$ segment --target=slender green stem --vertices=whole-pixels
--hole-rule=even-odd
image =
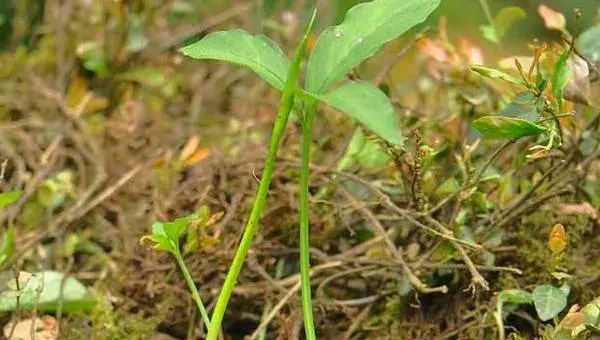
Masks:
[[[277,152],[282,135],[283,136],[288,119],[293,106],[295,97],[297,80],[301,61],[303,57],[309,33],[312,27],[316,13],[315,11],[308,26],[307,30],[303,38],[296,51],[294,59],[291,64],[289,70],[270,142],[269,148],[257,194],[247,223],[241,240],[215,306],[211,321],[211,326],[207,335],[207,340],[216,340],[218,336],[223,318],[231,295],[251,244],[255,234],[258,229],[259,221],[263,211],[275,164]]]
[[[267,157],[265,161],[263,173],[255,200],[246,226],[241,240],[226,278],[216,303],[211,322],[213,326],[209,331],[207,337],[208,340],[216,340],[228,302],[238,277],[255,234],[258,229],[259,220],[262,214],[264,207],[275,164],[278,147],[290,114],[293,100],[293,91],[289,93],[284,92],[280,107],[273,130]]]
[[[307,340],[316,340],[316,336],[313,317],[312,306],[310,276],[310,250],[309,235],[310,231],[309,214],[309,192],[308,188],[309,184],[310,165],[311,130],[317,103],[313,101],[308,106],[302,126],[301,158],[300,179],[300,200],[299,204],[300,208],[300,266],[301,280],[302,306],[304,322],[305,334]]]
[[[176,260],[192,294],[192,296],[196,303],[197,307],[201,314],[203,321],[205,324],[207,329],[210,330],[210,319],[202,301],[199,293],[186,265],[180,252],[172,252]]]

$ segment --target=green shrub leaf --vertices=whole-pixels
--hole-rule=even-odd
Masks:
[[[307,67],[306,90],[315,93],[324,93],[332,83],[341,78],[364,60],[373,55],[386,43],[396,38],[414,26],[424,21],[428,16],[439,4],[441,0],[377,0],[357,5],[348,11],[344,20],[340,25],[327,28],[320,36],[315,45]]]
[[[8,192],[0,193],[0,209],[1,209],[13,203],[19,199],[22,193],[21,189]]]
[[[259,35],[253,36],[242,30],[232,30],[212,33],[200,40],[184,47],[179,50],[184,54],[195,59],[211,59],[224,61],[244,66],[250,68],[271,85],[281,91],[283,90],[289,65],[289,61],[281,49],[271,40],[263,35]]]
[[[389,100],[381,90],[369,83],[361,81],[362,82],[350,82],[343,85],[324,95],[313,94],[309,94],[357,120],[362,124],[385,140],[396,145],[403,145],[403,139],[396,114]]]
[[[499,295],[498,302],[499,303],[524,304],[532,302],[532,294],[526,291],[515,289],[503,290]]]
[[[496,139],[517,139],[526,136],[535,136],[543,133],[546,131],[543,127],[523,119],[500,116],[485,116],[474,121],[473,120],[473,125],[485,138]]]
[[[521,85],[526,85],[522,80],[514,77],[506,73],[496,69],[490,68],[480,65],[471,65],[470,68],[473,71],[485,77],[495,79],[499,79],[507,81],[513,83]]]
[[[77,46],[77,55],[81,60],[85,69],[95,73],[100,77],[104,77],[109,74],[109,70],[108,61],[105,54],[103,47],[100,43],[94,41],[82,43]]]
[[[515,95],[511,102],[506,105],[501,111],[501,115],[514,118],[518,118],[526,120],[532,122],[537,122],[540,118],[540,114],[537,108],[535,94],[529,91],[524,91],[526,92],[521,92]]]
[[[596,299],[589,303],[581,309],[581,313],[582,311],[587,317],[589,322],[593,324],[597,324],[600,320],[600,297],[597,297]]]
[[[567,305],[567,293],[559,288],[548,285],[540,285],[535,288],[532,294],[532,297],[536,311],[540,320],[545,321],[550,320],[561,312]]]
[[[559,109],[562,109],[563,103],[563,91],[571,75],[571,71],[567,65],[567,61],[569,57],[569,52],[568,50],[562,53],[555,65],[554,70],[552,77],[552,90],[555,97],[558,103]]]

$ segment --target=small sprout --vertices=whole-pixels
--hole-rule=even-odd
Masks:
[[[174,254],[179,252],[179,240],[189,221],[189,218],[179,218],[171,222],[155,222],[152,226],[152,235],[147,235],[141,238],[141,242],[149,241],[154,242],[153,249],[159,251],[166,251]]]
[[[210,319],[202,301],[197,288],[185,264],[180,248],[179,241],[182,235],[189,223],[192,217],[188,217],[178,218],[171,222],[155,222],[152,226],[152,234],[142,237],[140,241],[142,243],[149,241],[154,243],[153,249],[157,251],[162,251],[171,253],[175,258],[192,294],[192,296],[196,303],[206,327],[210,329]]]

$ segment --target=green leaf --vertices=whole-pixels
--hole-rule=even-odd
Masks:
[[[495,79],[499,79],[507,81],[513,83],[525,86],[526,85],[522,80],[512,76],[506,73],[496,69],[490,68],[480,65],[471,65],[470,68],[472,71],[476,72],[485,77]]]
[[[212,59],[224,61],[244,66],[250,68],[271,85],[281,91],[283,90],[289,65],[289,61],[280,48],[271,40],[263,35],[259,35],[253,36],[242,30],[232,30],[211,33],[201,40],[186,46],[180,49],[183,54],[196,59]]]
[[[599,297],[594,300],[586,305],[581,310],[587,317],[589,322],[593,324],[597,324],[600,320],[600,297]]]
[[[340,171],[344,171],[354,164],[359,155],[364,148],[366,141],[362,128],[359,127],[354,130],[354,132],[343,155],[337,163],[336,170]]]
[[[47,208],[53,208],[59,206],[64,200],[64,193],[62,193],[57,182],[52,179],[44,181],[36,193],[36,198],[38,202],[42,205]]]
[[[15,202],[19,199],[22,194],[22,190],[13,190],[15,191],[3,192],[5,193],[0,193],[0,209],[1,209]]]
[[[478,191],[472,193],[469,197],[470,201],[474,204],[474,206],[483,211],[487,213],[494,207],[494,203],[490,200],[488,199],[488,195],[482,192]]]
[[[73,173],[70,171],[62,171],[51,178],[44,181],[36,193],[36,197],[38,202],[47,208],[54,209],[59,207],[66,202],[69,193],[73,192]]]
[[[481,28],[483,32],[485,38],[493,42],[498,43],[505,35],[509,28],[513,26],[517,22],[523,20],[526,16],[526,12],[521,8],[517,6],[509,6],[501,9],[494,19],[492,26],[482,26]]]
[[[154,250],[161,251],[172,252],[176,250],[165,230],[165,223],[161,222],[156,222],[151,225],[152,233],[153,234],[144,236],[140,240],[141,244],[147,241],[154,243],[153,248]]]
[[[172,252],[173,250],[173,246],[172,246],[168,237],[164,235],[152,234],[154,235],[146,235],[141,238],[140,241],[143,245],[146,242],[150,242],[155,244],[151,248],[157,251]]]
[[[600,62],[600,26],[595,26],[590,28],[585,31],[577,38],[576,43],[576,47],[579,53],[580,53],[588,60],[593,63],[597,63]]]
[[[178,243],[181,236],[183,232],[187,226],[189,221],[188,216],[183,218],[178,218],[171,222],[164,223],[164,231],[169,239],[174,243]]]
[[[437,188],[435,192],[436,195],[443,195],[452,194],[458,191],[461,187],[458,181],[454,177],[450,177]]]
[[[540,285],[535,288],[532,294],[532,297],[536,311],[540,320],[545,321],[550,320],[561,312],[567,306],[567,293],[559,288],[548,285]]]
[[[179,253],[179,240],[183,232],[189,223],[190,217],[186,217],[178,218],[173,221],[167,222],[156,222],[152,224],[152,234],[144,236],[140,240],[142,244],[147,241],[154,242],[153,249],[159,251],[164,251],[174,253]]]
[[[327,28],[320,36],[316,42],[307,66],[306,89],[314,93],[324,93],[332,83],[340,79],[364,60],[375,54],[384,44],[396,38],[418,24],[424,21],[439,4],[441,0],[376,0],[370,2],[359,4],[348,11],[344,20],[340,25]]]
[[[492,167],[488,167],[483,174],[480,180],[481,182],[492,181],[498,181],[502,178],[502,174]]]
[[[568,81],[571,75],[571,71],[567,65],[567,61],[569,57],[570,51],[568,50],[562,53],[555,65],[554,70],[552,77],[552,90],[558,104],[559,110],[562,110],[563,102],[563,92],[564,88]]]
[[[165,237],[167,236],[165,232],[164,225],[164,223],[160,222],[154,222],[151,227],[152,233],[154,235],[165,236]]]
[[[28,310],[34,309],[37,305],[38,310],[49,311],[56,311],[60,303],[62,303],[62,310],[66,312],[86,311],[91,309],[95,304],[95,300],[88,296],[87,289],[84,285],[74,278],[70,277],[65,278],[64,273],[53,271],[43,271],[45,272],[36,273],[18,293],[19,297],[18,306],[23,309]],[[8,291],[0,294],[0,311],[14,311],[17,307],[17,294],[12,294]]]
[[[474,121],[473,120],[473,125],[485,138],[496,139],[517,139],[526,136],[536,136],[547,131],[542,127],[523,119],[500,116],[485,116]]]
[[[498,34],[496,30],[493,26],[494,25],[483,25],[479,27],[485,39],[491,42],[496,43],[500,43],[501,38]]]
[[[532,294],[528,292],[522,290],[516,289],[510,289],[502,291],[498,294],[498,298],[496,304],[496,311],[494,314],[499,330],[500,339],[504,339],[503,308],[504,304],[527,304],[532,302]]]
[[[9,260],[12,256],[14,252],[15,247],[14,240],[14,232],[13,228],[9,227],[4,236],[4,240],[0,246],[0,267]]]
[[[105,55],[103,48],[99,43],[93,41],[91,42],[86,42],[78,45],[77,50],[77,55],[82,61],[85,68],[90,71],[96,73],[99,77],[103,77],[108,75],[108,62]]]
[[[520,7],[516,6],[508,6],[501,9],[494,19],[494,26],[500,36],[503,37],[506,33],[506,31],[516,23],[522,20],[527,16],[525,10]]]
[[[517,289],[511,289],[500,292],[498,299],[498,303],[524,304],[532,302],[532,294],[526,291]]]
[[[536,103],[536,99],[534,93],[527,91],[516,94],[512,101],[505,106],[500,113],[504,116],[523,119],[531,122],[535,122],[540,119],[540,115],[537,108]]]
[[[565,283],[558,288],[563,292],[565,296],[568,296],[570,293],[570,286],[567,284]]]
[[[598,325],[600,320],[600,297],[598,297],[586,305],[580,311],[585,315],[587,320],[587,324],[581,325],[576,327],[572,332],[572,336],[576,336],[584,331],[590,326]]]
[[[136,82],[143,85],[151,87],[158,87],[162,86],[166,84],[168,80],[164,73],[157,69],[148,67],[132,68],[126,72],[120,74],[115,78],[120,81],[127,81]]]
[[[403,138],[399,126],[398,120],[390,101],[383,92],[368,82],[361,81],[359,82],[350,82],[343,85],[324,95],[308,93],[309,95],[334,107],[344,113],[356,119],[362,124],[385,140],[396,145],[403,145]]]
[[[361,151],[357,154],[356,158],[358,163],[361,167],[367,171],[372,172],[380,172],[389,164],[390,158],[389,154],[386,152],[384,147],[379,143],[371,138],[372,139],[366,139],[364,146]]]

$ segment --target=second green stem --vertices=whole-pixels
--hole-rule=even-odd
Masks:
[[[310,232],[309,213],[309,191],[310,161],[311,133],[313,120],[316,109],[316,102],[309,103],[302,126],[301,158],[299,204],[300,210],[300,264],[301,282],[302,306],[306,339],[309,340],[316,340],[316,336],[313,318],[310,277],[310,249],[309,236]]]

